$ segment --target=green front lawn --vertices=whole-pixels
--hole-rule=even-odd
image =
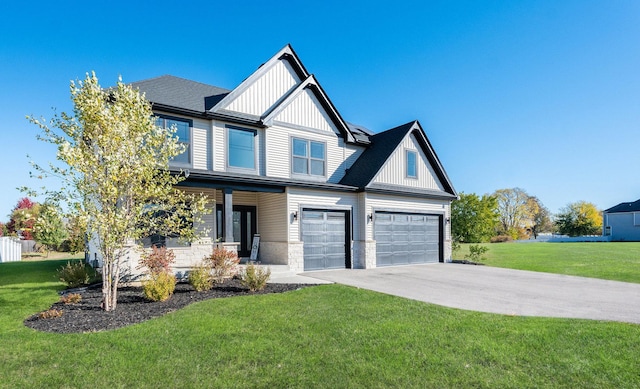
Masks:
[[[537,242],[535,243],[504,243],[482,244],[490,249],[486,255],[486,265],[499,267],[598,278],[636,283],[640,283],[640,242],[633,242],[551,243]],[[460,250],[454,252],[454,259],[462,259],[468,252],[469,244],[462,244]]]
[[[63,335],[36,332],[21,325],[24,318],[47,307],[58,298],[55,292],[61,288],[52,273],[64,260],[0,264],[0,387],[258,387],[335,388],[418,387],[635,387],[639,386],[640,325],[579,320],[516,317],[461,311],[340,285],[325,285],[282,294],[240,297],[207,301],[141,324],[109,332]]]

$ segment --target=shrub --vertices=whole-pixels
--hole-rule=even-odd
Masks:
[[[271,273],[271,269],[263,267],[254,263],[255,262],[251,262],[247,264],[245,269],[241,274],[240,278],[241,280],[241,284],[249,288],[250,291],[253,292],[264,289],[270,277]]]
[[[512,240],[511,236],[507,235],[499,235],[492,237],[490,240],[491,243],[499,243],[512,241]]]
[[[159,248],[153,245],[151,252],[144,252],[140,257],[138,269],[147,268],[149,273],[153,276],[162,272],[171,272],[171,266],[175,261],[175,255],[173,251],[164,247]]]
[[[223,247],[215,247],[211,255],[203,259],[205,266],[210,266],[214,282],[223,282],[225,278],[231,278],[237,274],[238,270],[237,266],[240,260],[235,252],[227,250]]]
[[[200,263],[193,268],[189,273],[189,282],[195,290],[199,292],[209,290],[213,287],[213,279],[211,273],[211,267],[204,264],[205,263]]]
[[[151,276],[150,278],[143,282],[143,292],[145,298],[151,301],[165,301],[171,297],[175,289],[176,283],[176,276],[166,271],[163,271]]]
[[[74,304],[78,303],[82,300],[82,296],[80,294],[74,293],[70,293],[60,297],[60,301],[64,304]]]
[[[478,245],[473,245],[469,246],[469,254],[465,255],[465,258],[469,259],[476,262],[479,261],[487,259],[486,258],[482,256],[487,252],[489,251],[489,248],[484,246]]]
[[[58,270],[58,274],[60,281],[64,282],[69,288],[79,287],[79,286],[88,284],[90,280],[90,277],[88,269],[85,266],[84,262],[81,261],[77,262],[67,262],[67,264]]]
[[[54,318],[61,317],[64,311],[60,310],[54,309],[53,308],[46,311],[44,311],[38,314],[38,317],[42,319],[49,319]]]

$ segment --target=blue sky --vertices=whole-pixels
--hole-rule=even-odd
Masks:
[[[315,75],[344,118],[378,132],[417,119],[422,123],[457,191],[482,194],[503,188],[520,187],[539,198],[553,213],[571,201],[587,200],[603,209],[640,198],[640,181],[636,176],[640,163],[640,1],[539,1],[511,1],[321,2],[195,1],[183,2],[155,1],[143,6],[130,1],[92,2],[3,2],[0,6],[0,167],[0,221],[4,221],[22,194],[14,188],[25,185],[37,187],[42,183],[29,177],[28,153],[36,162],[55,161],[55,149],[35,139],[38,129],[23,118],[28,114],[50,118],[53,109],[70,112],[68,81],[83,78],[86,72],[95,70],[103,86],[113,86],[119,74],[128,82],[169,74],[232,89],[287,43],[291,43],[309,71]]]

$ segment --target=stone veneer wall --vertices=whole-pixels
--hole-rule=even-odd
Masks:
[[[288,242],[288,263],[291,270],[297,273],[304,272],[304,257],[303,242]]]
[[[370,269],[376,267],[376,241],[372,240],[365,241],[353,241],[353,268],[358,269]]]
[[[261,240],[259,247],[258,255],[258,259],[261,263],[265,264],[282,265],[289,265],[288,261],[289,257],[288,252],[288,248],[289,244],[286,242],[262,242]]]

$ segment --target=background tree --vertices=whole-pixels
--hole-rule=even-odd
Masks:
[[[169,159],[185,151],[174,135],[176,128],[166,129],[156,126],[151,107],[144,97],[120,80],[115,87],[104,90],[99,84],[98,79],[93,72],[80,82],[71,82],[71,97],[73,104],[73,115],[63,113],[53,118],[50,123],[30,117],[30,121],[42,128],[40,139],[58,146],[57,157],[66,167],[50,164],[48,168],[33,164],[43,177],[54,175],[61,177],[65,183],[61,190],[46,192],[50,200],[71,202],[67,208],[87,221],[87,233],[96,239],[98,252],[102,259],[103,307],[106,311],[116,310],[118,285],[120,278],[120,264],[130,250],[130,244],[159,231],[170,231],[189,241],[195,240],[200,232],[193,228],[194,223],[200,222],[206,208],[207,197],[187,194],[174,188],[185,176],[181,174],[171,174],[168,168]],[[166,217],[154,218],[160,212],[165,212]]]
[[[10,219],[6,226],[8,234],[18,236],[24,240],[34,240],[33,233],[33,227],[39,213],[39,204],[26,197],[19,199],[10,215]]]
[[[602,214],[594,204],[584,201],[580,201],[569,204],[562,209],[560,213],[556,215],[556,228],[560,234],[572,236],[595,235],[600,235],[602,232]]]
[[[539,234],[545,232],[553,232],[554,228],[553,222],[551,218],[551,214],[538,198],[534,196],[530,196],[529,200],[530,202],[530,208],[532,212],[531,224],[529,229],[531,233],[534,237],[535,240]]]
[[[62,243],[67,236],[67,232],[66,227],[55,205],[46,202],[41,205],[38,217],[35,221],[33,229],[33,235],[35,240],[46,247],[47,251],[47,257],[50,250],[57,250],[58,246]]]
[[[495,191],[493,195],[497,200],[500,224],[499,233],[509,235],[514,239],[522,238],[526,231],[532,227],[534,216],[538,209],[538,203],[524,190],[520,188],[511,188],[509,189],[500,189]]]
[[[75,253],[82,252],[86,250],[87,237],[86,230],[87,232],[86,220],[80,216],[76,215],[72,215],[67,223],[67,233],[68,237],[64,243],[65,251],[75,254]]]
[[[476,243],[488,241],[495,234],[495,228],[499,221],[497,210],[497,202],[494,196],[483,195],[482,198],[473,193],[469,194],[460,193],[459,198],[452,203],[451,212],[451,227],[453,239],[459,242]]]

